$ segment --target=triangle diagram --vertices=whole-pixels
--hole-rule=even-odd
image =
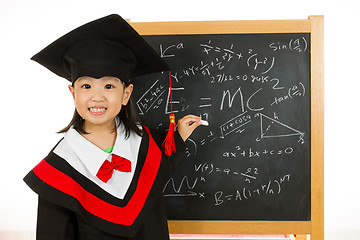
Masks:
[[[273,138],[278,137],[297,136],[301,136],[305,134],[301,132],[279,121],[262,114],[260,114],[261,136],[261,138]]]

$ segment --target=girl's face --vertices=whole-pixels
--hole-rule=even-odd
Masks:
[[[101,127],[108,126],[113,129],[114,119],[121,109],[123,105],[125,106],[129,101],[133,88],[132,84],[126,87],[124,83],[115,77],[104,77],[97,79],[90,77],[81,77],[75,81],[74,86],[69,85],[69,89],[72,94],[77,111],[82,118],[84,118],[85,122],[84,128],[100,126]]]

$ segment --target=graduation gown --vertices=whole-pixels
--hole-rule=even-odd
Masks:
[[[28,186],[39,195],[37,230],[37,240],[44,240],[77,239],[81,240],[104,239],[108,240],[133,239],[139,239],[143,240],[152,239],[161,240],[169,238],[166,213],[162,191],[164,186],[171,172],[185,155],[185,145],[179,134],[175,131],[175,140],[176,152],[169,157],[165,156],[160,149],[162,140],[158,133],[143,126],[144,132],[141,142],[136,166],[133,178],[124,198],[120,199],[110,194],[73,168],[65,159],[54,153],[54,149],[34,168],[27,174],[24,180]]]

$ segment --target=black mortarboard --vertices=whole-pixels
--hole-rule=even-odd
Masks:
[[[121,81],[128,81],[130,78],[149,73],[164,71],[170,71],[169,67],[146,41],[119,15],[112,14],[81,26],[66,34],[55,41],[31,58],[33,60],[44,66],[56,74],[72,82],[83,76],[87,76],[97,78],[108,76],[118,77]]]

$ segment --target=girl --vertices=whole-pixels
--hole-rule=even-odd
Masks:
[[[62,130],[64,137],[37,166],[23,179],[39,196],[37,228],[37,239],[51,240],[64,239],[142,239],[169,239],[166,215],[163,200],[162,189],[172,170],[184,156],[185,150],[184,142],[201,122],[199,117],[188,115],[178,121],[178,131],[174,133],[175,152],[168,156],[161,151],[161,138],[157,132],[140,125],[137,119],[130,98],[133,90],[132,77],[148,73],[168,70],[168,66],[128,23],[117,15],[111,15],[81,26],[58,39],[32,58],[56,74],[67,79],[72,83],[69,88],[75,104],[75,114],[69,125]]]

